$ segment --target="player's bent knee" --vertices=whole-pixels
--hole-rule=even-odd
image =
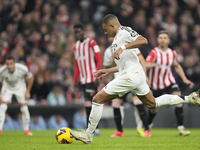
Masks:
[[[112,107],[115,108],[120,108],[121,104],[119,102],[113,101],[112,103]]]
[[[92,100],[92,102],[96,103],[103,104],[101,101],[100,97],[99,99],[97,95],[95,95]]]
[[[26,104],[24,107],[23,105],[20,109],[22,113],[30,112],[28,110],[28,108]]]
[[[145,104],[147,108],[151,109],[155,109],[156,108],[156,104],[152,103],[148,103],[150,104]]]
[[[8,106],[4,103],[3,102],[0,106],[0,110],[3,110],[1,111],[6,112]]]

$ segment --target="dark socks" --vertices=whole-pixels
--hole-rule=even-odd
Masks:
[[[147,113],[146,112],[143,104],[139,105],[136,105],[137,108],[139,112],[140,117],[143,123],[145,130],[149,130],[149,127]]]
[[[122,120],[120,108],[113,108],[114,114],[114,118],[117,128],[117,130],[123,132],[122,125]]]
[[[183,113],[183,107],[175,107],[175,114],[177,119],[178,125],[178,126],[183,125],[183,118],[184,120]]]
[[[153,120],[156,115],[156,113],[151,113],[150,109],[149,111],[148,114],[149,112],[148,120],[149,126],[153,121]]]

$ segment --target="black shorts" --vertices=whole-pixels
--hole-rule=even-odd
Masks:
[[[97,92],[97,88],[95,87],[93,82],[91,83],[82,84],[81,87],[82,88],[85,100],[90,100],[91,101],[93,97],[96,93]]]
[[[175,83],[172,84],[165,88],[160,90],[152,90],[152,91],[154,97],[158,97],[164,94],[171,94],[171,93],[180,91],[180,90],[179,86]]]

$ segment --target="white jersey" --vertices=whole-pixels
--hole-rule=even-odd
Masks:
[[[111,66],[113,62],[112,47],[113,46],[109,46],[105,51],[104,55],[103,66]],[[141,53],[139,49],[138,48],[134,48],[135,51],[137,56],[141,55]],[[113,74],[115,75],[114,76],[116,77],[120,74],[118,72]]]
[[[2,88],[7,88],[11,90],[15,90],[26,87],[25,81],[24,78],[30,79],[32,77],[32,73],[28,71],[28,68],[24,65],[17,63],[15,63],[15,69],[13,73],[10,73],[7,68],[6,65],[2,66],[0,69],[0,81],[2,84]]]
[[[137,71],[138,71],[138,69],[142,70],[142,67],[139,62],[139,57],[138,59],[137,55],[135,47],[134,49],[129,49],[125,50],[120,54],[120,58],[119,60],[115,59],[115,62],[119,71],[120,76],[121,75],[126,74],[133,73]],[[121,26],[117,31],[117,33],[113,41],[112,46],[112,51],[113,53],[120,47],[127,44],[132,42],[135,41],[138,36],[140,36],[137,32],[133,30],[129,27]]]

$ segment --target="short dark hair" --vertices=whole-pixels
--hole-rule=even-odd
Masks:
[[[79,23],[78,23],[74,25],[74,29],[77,28],[81,28],[83,31],[84,27],[83,24]]]
[[[166,30],[160,30],[158,33],[158,34],[157,38],[160,34],[165,34],[169,36],[167,37],[171,37],[169,35],[169,32]]]
[[[5,60],[13,60],[15,63],[15,60],[13,56],[7,56]]]
[[[114,19],[118,19],[117,18],[116,16],[112,14],[109,14],[105,16],[102,20],[102,24],[105,24],[103,23],[107,24],[110,20]]]

